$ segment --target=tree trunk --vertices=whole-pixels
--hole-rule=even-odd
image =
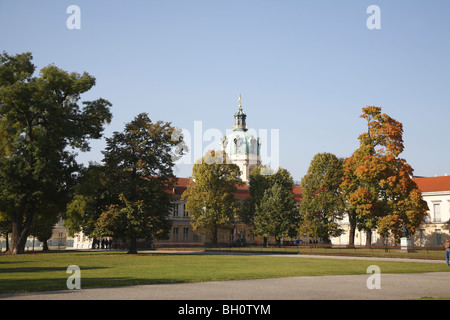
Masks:
[[[355,211],[349,209],[348,214],[350,228],[349,233],[349,245],[354,246],[354,242],[355,240],[357,215]]]
[[[45,252],[49,250],[48,246],[47,239],[43,239],[45,240],[41,242],[43,242],[43,246],[42,251],[43,251]]]
[[[276,245],[277,247],[281,247],[281,238],[275,237]]]
[[[11,238],[11,243],[8,252],[10,254],[20,254],[24,253],[27,240],[29,233],[32,220],[34,214],[34,210],[33,205],[28,206],[26,214],[25,222],[23,222],[23,217],[25,213],[26,201],[26,197],[21,197],[19,200],[19,204],[13,218]]]
[[[22,232],[22,219],[25,208],[25,206],[23,198],[19,198],[19,205],[14,214],[13,220],[12,222],[11,243],[8,252],[9,254],[13,254],[13,255],[21,253],[20,250],[19,246],[20,236]]]
[[[130,243],[129,244],[129,249],[127,253],[128,254],[137,254],[137,241],[135,237],[133,237],[129,239]]]
[[[354,224],[350,224],[349,237],[349,245],[354,246],[355,235],[356,231],[356,225]]]
[[[13,255],[20,254],[24,253],[25,249],[25,247],[28,235],[28,230],[24,228],[23,227],[21,222],[19,221],[14,221],[12,226],[11,243],[9,247],[8,253]]]
[[[371,245],[372,234],[372,230],[370,229],[364,231],[366,231],[366,242],[365,246],[368,247],[372,246]]]
[[[212,238],[212,242],[214,247],[217,247],[218,241],[218,230],[217,226],[215,226],[213,227]]]

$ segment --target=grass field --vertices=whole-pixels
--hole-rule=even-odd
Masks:
[[[406,273],[450,271],[446,264],[439,264],[408,262],[349,260],[284,257],[229,255],[190,255],[153,253],[145,253],[134,255],[128,255],[122,252],[63,252],[43,253],[37,252],[14,256],[0,254],[0,293],[44,291],[51,290],[67,290],[66,281],[70,274],[66,273],[68,265],[78,265],[81,270],[81,285],[82,289],[97,287],[113,287],[133,285],[171,283],[268,278],[300,276],[342,275],[365,274],[369,265],[377,264],[383,273]]]

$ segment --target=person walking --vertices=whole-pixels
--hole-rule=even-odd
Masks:
[[[446,240],[448,241],[445,241],[443,245],[443,249],[445,250],[446,260],[447,266],[450,266],[449,262],[450,258],[450,240]]]

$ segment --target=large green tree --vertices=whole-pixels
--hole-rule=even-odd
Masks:
[[[239,206],[234,196],[237,186],[241,184],[240,173],[239,167],[227,160],[225,151],[208,151],[202,159],[198,160],[194,165],[190,184],[182,195],[182,199],[186,200],[186,210],[188,210],[192,220],[191,224],[195,232],[210,232],[212,237],[211,242],[217,246],[218,238],[218,230],[222,228],[230,228],[237,215]]]
[[[420,224],[427,211],[427,204],[422,198],[421,194],[412,178],[413,170],[406,160],[399,157],[404,148],[402,136],[403,132],[403,127],[401,123],[386,114],[381,113],[381,108],[371,106],[363,108],[361,117],[367,121],[367,131],[359,136],[360,146],[345,162],[342,188],[347,196],[350,204],[354,207],[357,214],[357,225],[360,230],[366,231],[366,245],[370,245],[372,231],[378,228],[380,234],[386,236],[392,233],[397,239],[403,235],[402,230],[406,228],[412,234]]]
[[[311,162],[307,174],[301,179],[302,200],[300,204],[301,222],[301,232],[317,238],[321,238],[326,243],[330,243],[330,236],[339,236],[343,232],[340,226],[339,221],[343,219],[344,214],[346,211],[346,203],[341,191],[340,186],[342,182],[344,160],[330,153],[320,153],[315,155]]]
[[[240,220],[248,226],[253,229],[254,227],[254,220],[256,211],[256,207],[261,201],[263,197],[266,190],[271,187],[271,177],[274,171],[265,166],[260,165],[252,170],[250,173],[248,182],[249,188],[249,197],[242,202],[241,208],[239,211],[239,216]]]
[[[95,229],[99,235],[110,235],[130,241],[128,253],[136,253],[136,239],[167,239],[171,226],[171,220],[168,218],[172,208],[172,197],[170,192],[176,180],[173,170],[174,160],[180,154],[174,154],[175,150],[179,150],[180,139],[173,140],[175,129],[169,122],[158,121],[153,123],[146,113],[141,113],[126,125],[124,132],[115,132],[111,138],[106,138],[107,146],[104,152],[104,181],[108,195],[105,197],[107,205],[96,222]]]
[[[0,57],[0,202],[1,210],[11,217],[12,225],[11,241],[9,253],[13,254],[22,253],[34,218],[43,201],[56,202],[68,192],[73,184],[73,174],[80,168],[75,160],[76,150],[89,151],[89,139],[100,139],[105,124],[111,121],[110,103],[103,99],[80,102],[81,96],[95,85],[95,78],[85,72],[81,74],[64,71],[53,65],[42,68],[38,76],[33,75],[36,68],[32,61],[31,53],[18,54],[14,56],[3,53]]]
[[[266,177],[269,179],[269,186],[264,192],[262,197],[256,205],[255,209],[254,224],[255,234],[265,237],[265,238],[274,237],[279,246],[282,237],[288,236],[293,237],[298,234],[298,228],[299,216],[298,211],[295,205],[295,200],[293,190],[293,179],[289,172],[285,169],[279,168],[277,172]]]

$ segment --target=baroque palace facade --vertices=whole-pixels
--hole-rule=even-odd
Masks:
[[[417,246],[433,246],[440,245],[450,238],[450,176],[441,176],[437,177],[413,177],[429,207],[428,215],[420,227],[413,236],[413,243]],[[233,131],[222,140],[222,146],[230,157],[231,161],[240,167],[242,180],[248,182],[249,175],[252,169],[261,164],[260,149],[260,139],[249,134],[246,124],[246,116],[242,109],[239,95],[239,107],[234,116],[235,120]],[[159,247],[194,246],[202,246],[211,242],[210,235],[203,233],[198,234],[193,231],[189,214],[185,207],[185,201],[181,200],[181,196],[190,182],[190,178],[179,178],[177,183],[171,191],[174,199],[173,208],[170,218],[173,223],[169,239],[164,241],[158,241],[154,244]],[[62,220],[55,227],[52,237],[49,241],[50,249],[61,248],[87,249],[92,248],[92,241],[81,232],[72,238],[68,236],[68,230],[63,227]],[[246,244],[261,244],[263,239],[255,236],[249,227],[237,221],[228,229],[219,230],[218,243],[230,245],[239,239],[245,239]],[[341,223],[344,232],[340,237],[332,238],[332,243],[336,245],[348,245],[348,234],[349,226],[345,218]],[[250,196],[248,183],[238,188],[235,194],[235,198],[242,201]],[[355,245],[365,245],[366,238],[364,232],[356,230]],[[300,202],[302,196],[300,186],[294,185],[293,190],[296,202]],[[381,238],[377,233],[373,231],[371,244],[381,244],[386,240]],[[40,244],[36,239],[29,239],[27,246],[28,250],[39,248]],[[299,240],[306,242],[310,239],[301,234],[297,239],[284,239],[288,240]],[[5,249],[5,239],[0,239],[0,251]]]
[[[423,199],[427,202],[429,210],[427,215],[420,227],[412,237],[413,242],[415,246],[437,246],[450,239],[450,176],[440,176],[438,177],[427,177],[413,178],[422,193]],[[171,218],[173,222],[172,230],[169,241],[161,241],[157,244],[176,245],[203,245],[210,242],[210,237],[205,234],[197,234],[191,229],[189,213],[185,209],[185,201],[181,200],[181,195],[186,189],[190,181],[190,178],[179,178],[177,185],[173,188],[174,202],[174,207]],[[245,239],[247,244],[262,244],[262,239],[253,235],[251,229],[242,223],[237,223],[228,230],[221,230],[218,237],[218,243],[230,244],[239,239]],[[348,220],[345,219],[341,222],[344,232],[340,237],[332,238],[332,244],[339,245],[346,245],[349,243],[348,232],[349,229]],[[236,190],[235,199],[243,200],[250,197],[248,183]],[[357,231],[355,237],[355,245],[365,245],[366,237],[364,231]],[[296,202],[300,202],[302,196],[300,186],[294,185],[293,190]],[[383,239],[375,232],[372,233],[372,244],[384,244],[385,239]],[[301,235],[296,239],[284,239],[287,240],[300,240],[305,243],[310,239],[305,235]],[[394,244],[392,238],[389,244]]]

